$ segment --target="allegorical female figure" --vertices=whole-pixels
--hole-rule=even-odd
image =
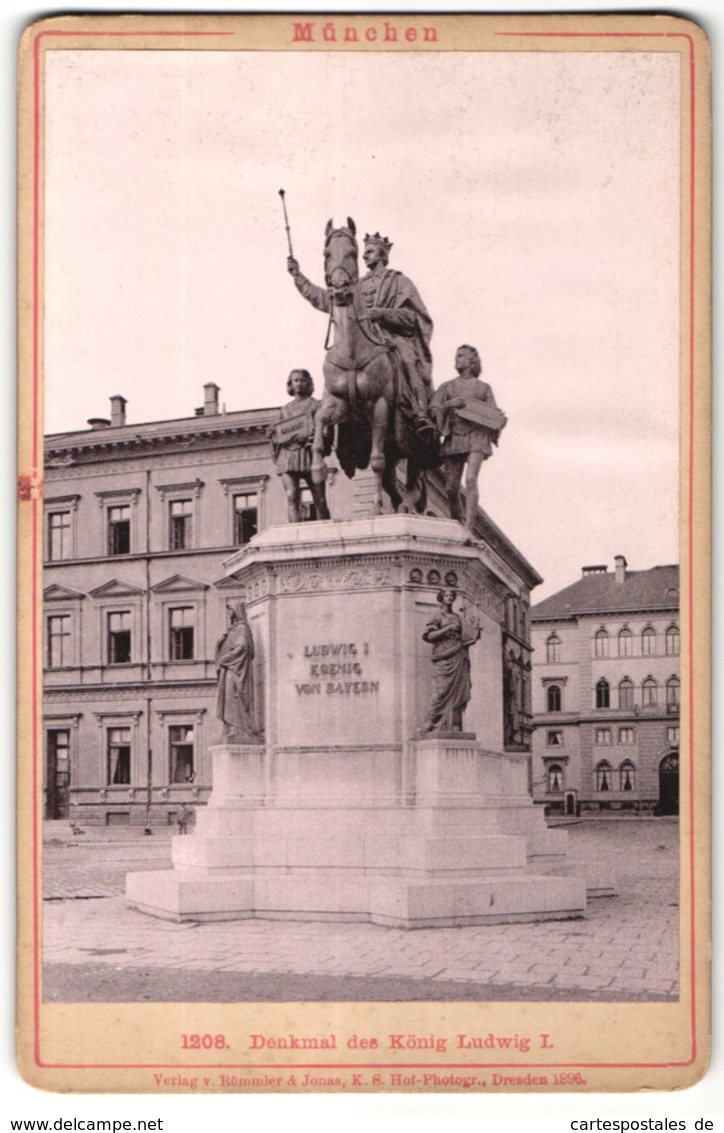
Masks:
[[[230,743],[260,742],[261,734],[256,721],[253,674],[254,643],[243,601],[237,602],[230,608],[228,628],[217,644],[216,663],[218,674],[217,716],[223,723],[222,741]]]
[[[469,647],[480,637],[480,626],[467,624],[453,609],[457,592],[448,589],[439,591],[437,598],[440,608],[437,614],[427,625],[422,639],[432,644],[433,682],[432,698],[427,716],[422,729],[423,733],[461,731],[464,711],[471,697]]]
[[[298,523],[301,519],[300,505],[302,484],[307,483],[313,497],[318,519],[330,519],[324,482],[318,483],[313,480],[311,472],[311,449],[314,432],[314,417],[321,403],[312,396],[314,389],[313,379],[306,369],[292,370],[287,381],[287,392],[293,399],[281,409],[279,417],[271,432],[272,451],[277,473],[281,478],[287,498],[287,513],[289,523]]]

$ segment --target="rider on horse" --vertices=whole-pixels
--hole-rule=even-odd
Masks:
[[[369,271],[360,281],[360,287],[370,320],[376,326],[387,345],[395,351],[400,363],[399,408],[414,424],[414,430],[420,440],[429,445],[437,435],[429,416],[429,407],[432,391],[430,342],[433,323],[415,286],[404,274],[387,267],[391,245],[388,239],[377,233],[365,236],[363,258]],[[297,260],[290,255],[286,263],[300,294],[316,308],[329,314],[330,302],[328,291],[313,284],[301,272]]]

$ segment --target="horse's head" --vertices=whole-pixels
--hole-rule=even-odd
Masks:
[[[359,278],[358,265],[358,245],[356,239],[356,227],[354,221],[348,217],[347,226],[335,229],[331,218],[327,223],[325,232],[324,264],[326,285],[332,293],[334,302],[341,306],[350,302],[352,285],[356,284]]]

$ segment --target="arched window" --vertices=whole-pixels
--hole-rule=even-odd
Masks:
[[[636,781],[636,771],[635,766],[632,761],[626,760],[619,766],[619,789],[622,791],[631,791],[635,789]]]
[[[596,708],[610,708],[610,687],[608,682],[603,678],[597,682],[595,690],[596,698]]]
[[[604,760],[598,763],[595,769],[596,791],[610,791],[612,786],[612,768],[610,763]]]
[[[553,684],[547,688],[547,712],[560,712],[561,710],[562,700],[561,689],[559,685]]]
[[[657,683],[653,677],[649,677],[642,682],[642,705],[645,707],[652,707],[657,705]]]
[[[618,688],[618,703],[619,709],[633,709],[634,705],[634,686],[630,679],[625,678],[620,681]]]
[[[667,655],[679,655],[680,649],[680,638],[678,626],[672,625],[666,630],[665,647]]]
[[[559,662],[561,659],[561,639],[554,633],[548,637],[546,644],[546,658],[547,662]]]
[[[630,657],[633,653],[633,635],[629,629],[625,628],[619,632],[618,639],[618,657]]]
[[[600,629],[596,634],[594,639],[595,655],[598,658],[604,658],[609,656],[609,637],[608,632],[604,629]]]
[[[550,764],[547,769],[547,792],[561,792],[563,789],[563,770],[560,764]]]
[[[666,702],[668,708],[678,708],[679,702],[680,682],[678,678],[674,676],[667,681],[666,688]]]
[[[656,654],[656,635],[655,630],[651,627],[647,627],[642,631],[641,640],[641,651],[643,656],[652,656]]]

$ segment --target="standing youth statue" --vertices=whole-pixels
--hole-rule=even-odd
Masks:
[[[314,417],[321,403],[313,397],[314,384],[309,371],[302,369],[291,371],[287,383],[287,392],[293,398],[281,411],[277,422],[271,430],[272,451],[277,473],[281,476],[287,499],[287,513],[289,523],[298,523],[301,519],[300,503],[302,482],[306,483],[311,491],[318,519],[325,520],[330,518],[324,481],[314,481],[311,471],[311,451],[314,434]]]
[[[478,621],[465,619],[453,610],[456,594],[455,590],[447,589],[438,592],[437,598],[440,608],[438,614],[427,624],[422,639],[432,644],[433,684],[431,703],[421,733],[462,731],[463,715],[471,696],[469,649],[480,637],[481,629]]]
[[[463,510],[460,490],[463,468],[467,464],[465,486],[466,498],[464,516],[465,526],[472,531],[479,500],[478,479],[483,462],[490,457],[507,420],[496,404],[491,387],[480,378],[482,367],[477,348],[464,344],[458,348],[455,359],[456,377],[442,384],[433,396],[431,408],[432,414],[443,437],[442,455],[446,494],[451,517],[463,521]]]
[[[236,602],[230,607],[228,628],[217,644],[216,663],[218,674],[217,716],[223,723],[222,742],[234,744],[262,743],[262,734],[259,730],[256,719],[253,674],[254,645],[244,603]]]

